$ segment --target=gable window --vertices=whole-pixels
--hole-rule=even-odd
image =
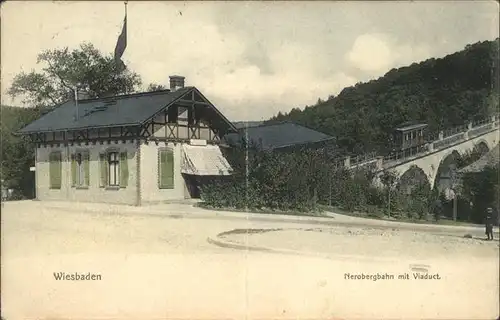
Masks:
[[[174,189],[174,151],[171,149],[160,149],[158,153],[158,184],[160,189]]]
[[[52,189],[61,189],[62,171],[62,156],[61,152],[57,151],[49,153],[49,188]]]
[[[81,151],[76,153],[71,156],[71,162],[72,184],[73,187],[84,187],[84,188],[89,186],[89,164],[90,156],[88,151]]]
[[[196,121],[194,107],[189,107],[188,112],[188,123],[189,125],[193,125],[196,124]]]
[[[123,188],[127,187],[128,183],[129,174],[128,173],[128,154],[125,150],[125,152],[114,151],[114,150],[99,155],[100,184],[100,187],[104,187]]]
[[[178,107],[175,105],[173,105],[169,107],[167,111],[167,118],[168,116],[167,122],[170,123],[177,123],[178,117]]]

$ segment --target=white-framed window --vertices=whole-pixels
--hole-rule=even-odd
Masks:
[[[99,163],[100,179],[99,186],[103,188],[107,187],[120,188],[126,188],[128,184],[129,175],[128,168],[128,155],[127,151],[121,151],[113,149],[100,154],[99,155]]]
[[[119,153],[117,152],[109,152],[108,155],[108,186],[119,186],[120,184],[120,173],[119,175],[120,162]]]
[[[72,184],[73,187],[88,187],[89,185],[90,174],[89,165],[90,157],[89,153],[86,149],[85,151],[78,151],[71,155],[71,162]]]

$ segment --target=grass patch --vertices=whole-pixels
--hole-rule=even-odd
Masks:
[[[224,232],[219,234],[218,236],[221,237],[234,234],[252,234],[265,233],[267,232],[280,231],[284,229],[278,228],[274,229],[236,229]]]
[[[343,208],[339,207],[329,206],[324,205],[320,206],[322,210],[349,216],[387,221],[394,221],[421,224],[449,225],[454,226],[471,226],[476,227],[480,225],[468,222],[460,221],[455,221],[448,219],[441,219],[437,221],[434,219],[412,219],[407,217],[394,215],[390,217],[386,215],[384,211],[377,208],[373,208],[371,207],[367,208],[367,211],[349,211]]]
[[[222,208],[211,206],[203,202],[195,203],[195,206],[201,208],[209,210],[228,212],[238,212],[263,214],[286,215],[296,216],[317,217],[329,217],[325,211],[321,210],[305,212],[301,211],[291,210],[286,211],[282,210],[276,210],[265,208],[260,209],[254,208]]]

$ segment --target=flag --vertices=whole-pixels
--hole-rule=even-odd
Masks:
[[[121,33],[118,38],[115,49],[115,53],[114,55],[116,63],[120,66],[125,67],[125,66],[121,58],[126,48],[127,44],[127,15],[125,12],[125,15],[123,27]]]

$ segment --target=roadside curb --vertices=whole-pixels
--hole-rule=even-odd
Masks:
[[[366,220],[362,218],[358,220],[339,220],[334,217],[321,219],[308,217],[300,219],[296,217],[280,216],[279,217],[256,214],[249,215],[248,213],[239,214],[215,212],[217,211],[195,212],[179,211],[171,212],[156,209],[151,209],[146,212],[142,212],[134,207],[115,208],[103,212],[103,210],[90,208],[67,208],[55,206],[47,206],[46,209],[60,210],[76,212],[84,212],[94,214],[103,214],[129,216],[135,216],[165,218],[211,219],[240,220],[245,220],[249,222],[285,223],[296,224],[305,224],[332,227],[351,227],[381,229],[394,229],[418,232],[432,232],[444,234],[454,234],[454,235],[481,231],[482,227],[443,226],[437,225],[423,225],[406,223],[402,224],[395,222],[388,222],[380,223],[376,220]],[[499,232],[494,229],[496,235]]]
[[[96,214],[103,214],[128,216],[146,216],[162,218],[214,219],[239,220],[245,220],[248,222],[258,222],[281,223],[302,224],[319,225],[333,227],[337,226],[370,228],[381,229],[394,229],[414,231],[433,232],[457,235],[473,232],[483,232],[483,226],[456,226],[424,224],[418,224],[393,221],[382,221],[371,219],[360,218],[350,219],[344,219],[343,215],[328,217],[303,217],[255,213],[239,212],[229,212],[204,209],[196,206],[190,205],[182,210],[179,208],[172,209],[168,207],[139,207],[124,205],[114,205],[106,210],[101,208],[87,207],[82,203],[80,205],[69,207],[49,203],[41,206],[41,209],[70,211],[75,212],[86,212]],[[494,234],[498,234],[498,228],[494,228]]]
[[[313,258],[334,259],[353,260],[358,261],[362,260],[367,261],[374,261],[386,263],[401,263],[400,259],[396,257],[392,258],[369,257],[358,255],[350,255],[334,254],[311,252],[288,249],[280,248],[274,248],[258,246],[253,246],[222,239],[219,235],[227,232],[223,232],[211,237],[206,238],[208,243],[224,248],[257,252],[298,256],[304,256]]]

